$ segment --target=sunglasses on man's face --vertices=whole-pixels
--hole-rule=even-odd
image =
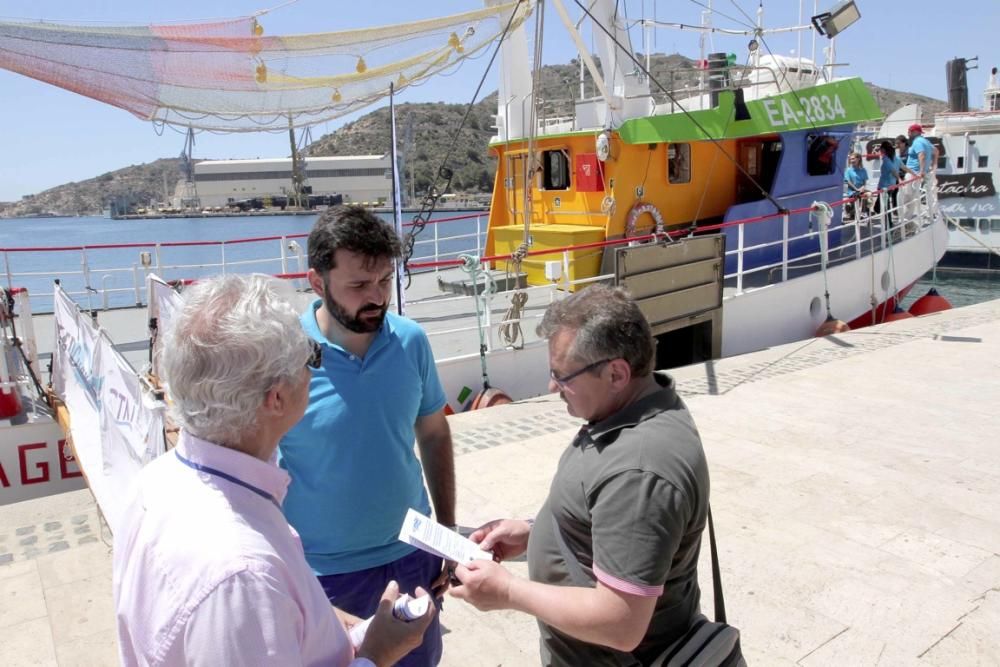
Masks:
[[[322,367],[323,352],[320,344],[314,340],[310,339],[311,353],[306,362],[306,366],[313,369],[318,369]]]

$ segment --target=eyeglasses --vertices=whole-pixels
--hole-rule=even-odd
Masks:
[[[550,369],[550,378],[563,390],[567,389],[567,385],[574,379],[584,373],[595,369],[613,360],[613,358],[608,358],[590,364],[569,374],[562,377],[558,376],[555,371]]]
[[[318,369],[322,367],[323,352],[322,347],[317,341],[310,339],[311,351],[310,355],[306,362],[306,366],[313,369]]]

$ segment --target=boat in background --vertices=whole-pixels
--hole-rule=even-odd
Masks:
[[[969,109],[967,78],[968,59],[957,58],[947,62],[946,69],[949,93],[949,111],[935,115],[933,126],[925,127],[925,135],[940,149],[936,177],[939,208],[948,219],[948,241],[947,252],[938,265],[942,268],[965,270],[1000,270],[1000,199],[996,186],[1000,179],[1000,89],[995,66],[983,92],[982,109]],[[920,123],[922,112],[920,105],[908,105],[888,115],[878,133],[878,137],[891,139],[900,135],[906,136],[908,127],[913,123]]]

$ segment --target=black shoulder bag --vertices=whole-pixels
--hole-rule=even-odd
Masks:
[[[746,662],[741,652],[739,630],[727,624],[712,514],[709,506],[708,519],[714,594],[715,622],[711,622],[703,615],[699,614],[685,635],[668,646],[653,660],[649,667],[746,667]],[[568,573],[574,584],[583,587],[594,587],[594,581],[586,575],[579,562],[570,550],[553,514],[551,518],[557,544],[561,554],[566,562]],[[641,663],[631,654],[609,648],[616,656],[623,667],[634,667]]]

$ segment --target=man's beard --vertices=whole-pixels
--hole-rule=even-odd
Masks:
[[[379,330],[384,320],[388,307],[388,303],[381,306],[371,303],[365,305],[352,317],[345,308],[336,302],[329,290],[328,285],[324,284],[324,305],[335,320],[348,330],[355,333],[372,333]],[[377,317],[362,319],[362,316],[369,313],[377,313]]]

